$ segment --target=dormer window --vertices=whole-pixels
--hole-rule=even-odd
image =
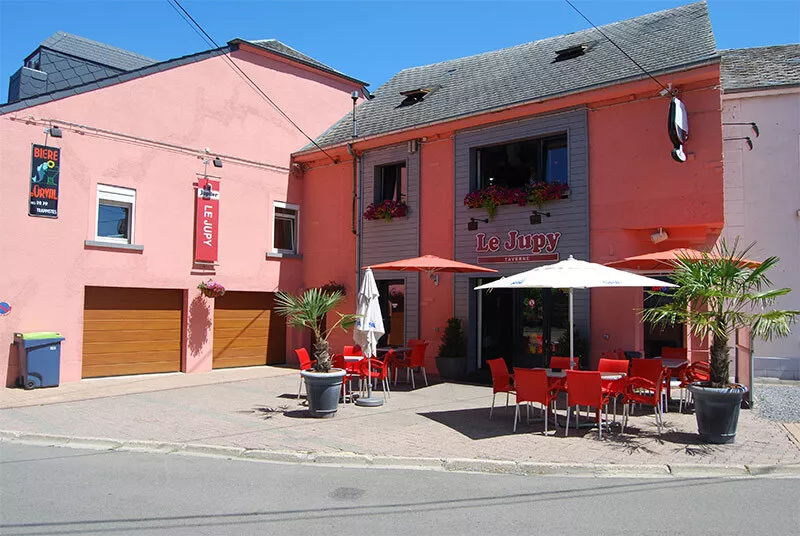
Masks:
[[[583,43],[581,44],[575,45],[564,49],[555,51],[556,58],[553,62],[558,62],[567,60],[584,55],[589,48],[589,43]]]
[[[40,54],[41,53],[37,53],[25,62],[25,67],[37,70],[40,70],[41,61]]]
[[[407,106],[422,101],[426,97],[441,87],[438,84],[433,86],[428,86],[400,92],[400,95],[406,98],[401,102],[400,106]]]

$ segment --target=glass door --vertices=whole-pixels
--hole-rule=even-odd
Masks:
[[[558,289],[535,288],[537,289],[494,289],[490,291],[483,291],[478,298],[478,332],[479,336],[477,340],[478,368],[483,368],[488,359],[503,357],[507,362],[509,369],[515,366],[530,368],[546,366],[552,353],[558,350],[562,338],[566,335],[568,342],[568,296],[565,291]]]
[[[378,340],[378,347],[389,346],[403,346],[405,342],[405,282],[402,278],[397,280],[377,280],[376,283],[378,287],[379,295],[379,303],[381,310],[385,334]]]
[[[644,324],[644,349],[646,358],[657,357],[661,356],[661,349],[664,347],[685,347],[685,333],[683,324],[676,324],[668,326],[646,322]],[[644,303],[644,309],[658,307],[669,303],[673,300],[671,296],[662,296],[649,294],[645,288]],[[666,287],[661,289],[656,289],[671,295],[675,290],[670,287]],[[662,281],[670,282],[669,276],[653,277]]]

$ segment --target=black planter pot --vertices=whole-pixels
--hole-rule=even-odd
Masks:
[[[709,443],[722,444],[734,442],[737,427],[740,407],[743,397],[747,392],[747,387],[737,384],[728,388],[713,388],[703,384],[695,383],[687,387],[692,394],[695,406],[695,411],[699,434],[702,440]]]
[[[311,370],[301,371],[301,374],[305,381],[309,411],[312,417],[320,418],[331,417],[336,413],[340,397],[343,379],[345,375],[345,371],[341,369],[331,369],[331,371],[326,373],[322,373]]]
[[[435,359],[440,378],[447,380],[463,380],[466,376],[466,358],[462,357],[437,357]]]

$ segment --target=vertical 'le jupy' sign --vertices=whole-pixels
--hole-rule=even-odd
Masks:
[[[219,206],[220,202],[219,185],[219,180],[201,178],[197,187],[195,229],[195,249],[194,259],[196,263],[215,263],[218,259],[219,223]]]

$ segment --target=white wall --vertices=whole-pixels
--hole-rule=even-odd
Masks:
[[[759,260],[771,255],[779,256],[781,262],[769,274],[775,288],[788,287],[794,291],[780,299],[775,308],[800,310],[800,88],[782,90],[769,90],[723,95],[723,123],[755,121],[760,129],[760,137],[756,138],[749,126],[723,126],[724,139],[750,136],[755,146],[751,152],[743,140],[724,140],[725,205],[725,227],[722,236],[729,240],[739,235],[744,245],[757,241],[751,257]],[[754,341],[754,357],[759,358],[793,358],[790,367],[800,372],[800,324],[795,324],[789,337],[768,342],[759,340]],[[756,359],[756,368],[763,367],[768,360]]]

